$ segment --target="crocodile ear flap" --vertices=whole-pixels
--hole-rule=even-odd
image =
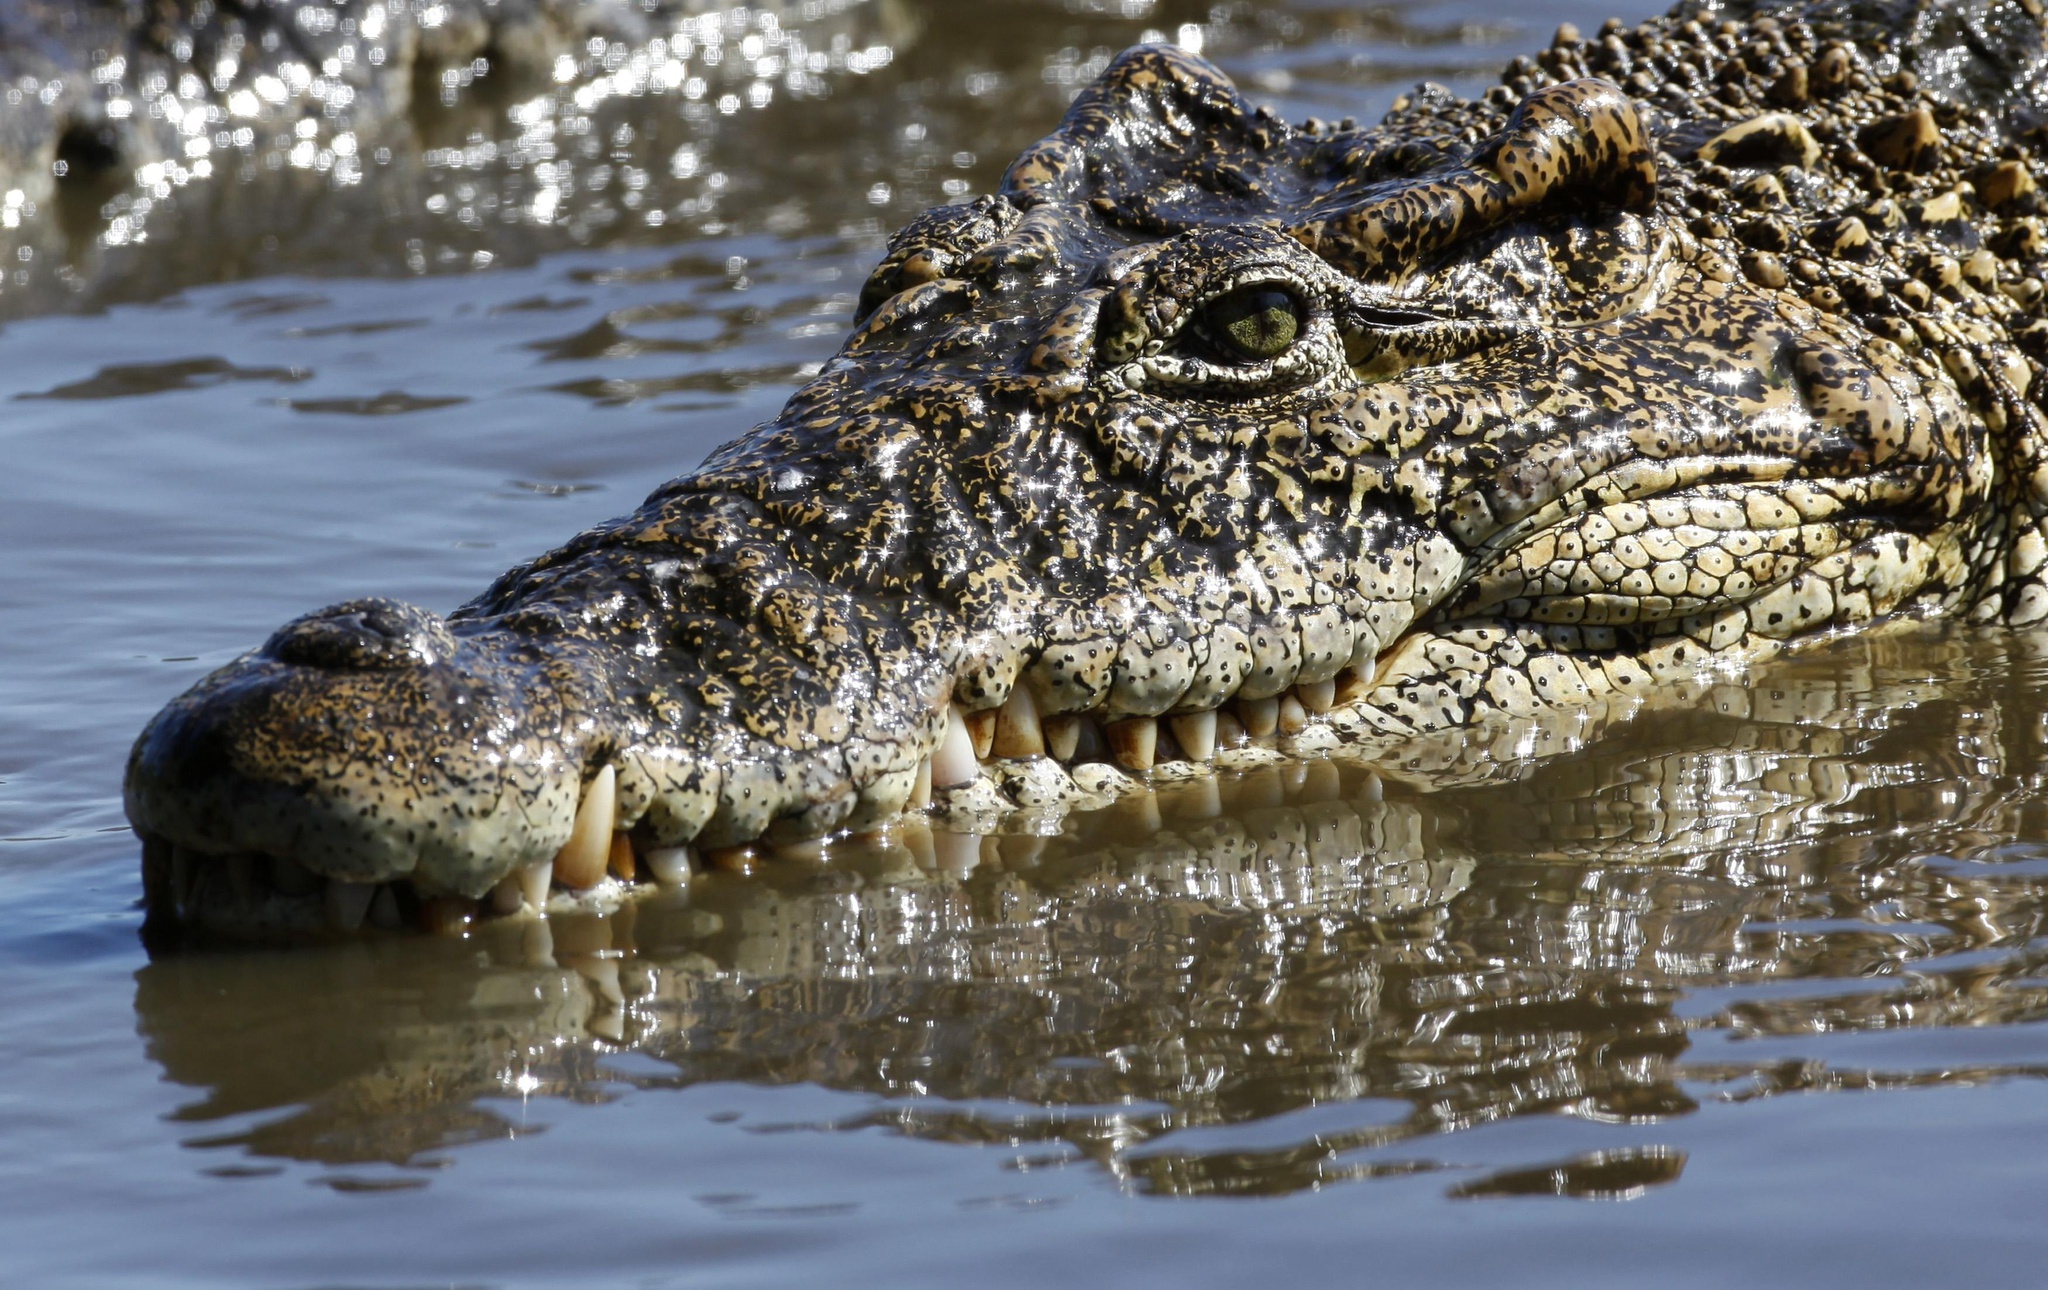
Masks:
[[[1654,207],[1657,179],[1653,150],[1634,104],[1618,86],[1589,77],[1546,87],[1523,99],[1500,132],[1480,147],[1466,163],[1392,188],[1379,184],[1362,192],[1340,188],[1290,233],[1335,266],[1361,278],[1396,275],[1504,222],[1548,208],[1565,207],[1577,212],[1624,211],[1647,212]]]
[[[1074,101],[1057,131],[1019,156],[1005,176],[1002,193],[1021,208],[1089,200],[1113,218],[1148,195],[1194,186],[1212,193],[1248,195],[1259,188],[1252,171],[1277,155],[1277,146],[1289,132],[1267,112],[1251,110],[1227,76],[1200,57],[1170,45],[1142,45],[1124,52]]]

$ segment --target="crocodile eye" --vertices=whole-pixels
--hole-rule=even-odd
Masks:
[[[1271,285],[1251,285],[1232,290],[1203,307],[1197,317],[1197,328],[1221,357],[1241,362],[1263,362],[1275,359],[1292,347],[1304,331],[1305,309],[1290,291]]]

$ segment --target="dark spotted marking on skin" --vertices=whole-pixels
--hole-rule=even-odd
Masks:
[[[307,616],[175,701],[142,734],[129,767],[127,809],[157,855],[257,855],[347,880],[407,878],[423,897],[473,896],[562,847],[581,792],[612,768],[618,826],[639,849],[783,844],[877,825],[921,804],[954,739],[1052,748],[1068,760],[1184,754],[1220,706],[1218,759],[1253,745],[1388,758],[1417,737],[1664,688],[1832,632],[1914,614],[2027,624],[2048,619],[2048,440],[2042,429],[2044,40],[2039,4],[1929,6],[1905,38],[1856,3],[1767,7],[1740,21],[1702,8],[1584,38],[1570,31],[1473,102],[1424,86],[1373,127],[1290,126],[1244,103],[1222,74],[1183,50],[1147,46],[1122,55],[990,195],[924,214],[891,239],[842,352],[777,416],[618,519],[516,569],[446,619],[386,601],[356,602]],[[1290,336],[1225,350],[1215,332],[1233,300],[1284,302]],[[985,777],[946,798],[976,820],[1016,805]],[[1112,792],[1122,777],[1099,767],[1032,794]],[[180,912],[174,881],[157,877],[152,907]]]

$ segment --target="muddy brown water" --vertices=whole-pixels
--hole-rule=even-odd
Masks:
[[[1265,769],[1078,820],[1061,838],[994,842],[970,871],[934,872],[883,854],[704,879],[613,916],[300,952],[145,955],[137,937],[137,856],[117,796],[127,742],[160,702],[306,607],[376,592],[450,609],[507,565],[617,511],[759,418],[832,351],[885,231],[925,203],[984,188],[1110,52],[1151,32],[1194,42],[1291,115],[1369,116],[1425,76],[1468,90],[1564,18],[1590,28],[1607,13],[1566,2],[1505,6],[879,0],[783,9],[771,40],[752,11],[727,12],[724,63],[593,98],[588,68],[557,88],[475,86],[352,182],[264,151],[174,192],[136,186],[13,232],[0,360],[0,1284],[27,1286],[1243,1285],[1259,1280],[1420,1285],[2019,1285],[2039,1277],[2048,1074],[2048,634],[1916,627],[1834,644],[1632,714],[1495,736],[1483,775],[1373,774],[1339,762]],[[812,84],[760,69],[795,40],[822,57]]]

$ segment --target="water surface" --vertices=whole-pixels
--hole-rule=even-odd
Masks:
[[[1244,1284],[1274,1279],[1440,1285],[2020,1284],[2037,1275],[2048,1062],[2048,634],[1916,626],[1842,642],[1667,701],[1494,734],[1433,769],[1300,763],[1178,787],[1076,821],[1060,838],[995,838],[947,871],[899,849],[701,880],[617,914],[313,951],[145,955],[137,938],[137,856],[117,796],[127,743],[158,704],[305,608],[375,592],[449,610],[505,567],[621,510],[775,407],[834,348],[886,230],[925,204],[984,189],[1116,48],[1149,35],[1196,43],[1289,115],[1371,116],[1424,76],[1469,91],[1583,5],[878,1],[716,13],[727,57],[675,81],[597,60],[557,87],[469,87],[349,183],[252,142],[246,166],[142,200],[144,184],[22,229],[0,337],[0,902],[0,1282],[38,1286]]]

